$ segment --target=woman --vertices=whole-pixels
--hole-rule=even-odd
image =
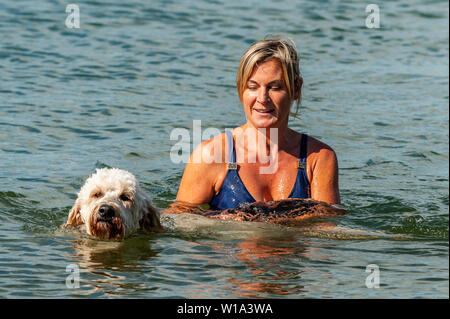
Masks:
[[[292,104],[296,102],[297,111],[301,97],[302,81],[299,70],[298,56],[294,44],[285,39],[270,39],[256,42],[246,51],[241,60],[236,79],[237,89],[247,120],[245,124],[202,143],[194,150],[184,172],[177,195],[177,201],[193,205],[209,204],[214,209],[232,208],[241,203],[277,200],[289,198],[308,198],[333,204],[340,204],[338,184],[338,165],[335,153],[330,147],[316,139],[294,131],[287,126]]]

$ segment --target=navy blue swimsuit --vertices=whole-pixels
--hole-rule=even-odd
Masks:
[[[218,195],[214,196],[210,203],[211,209],[221,210],[235,207],[241,203],[251,203],[256,201],[248,191],[242,181],[237,171],[237,166],[232,133],[227,130],[226,132],[228,141],[229,149],[228,159],[227,166],[227,174]],[[298,171],[294,186],[288,198],[309,198],[309,183],[306,170],[307,144],[307,135],[303,134],[301,139],[300,152],[298,164]]]

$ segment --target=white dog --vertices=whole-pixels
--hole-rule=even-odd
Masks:
[[[91,235],[101,239],[122,239],[139,229],[147,231],[161,231],[160,218],[159,212],[153,206],[150,200],[140,187],[134,175],[126,171],[115,168],[101,168],[88,178],[78,194],[78,197],[69,213],[68,219],[65,226],[74,226],[85,225],[85,230]]]

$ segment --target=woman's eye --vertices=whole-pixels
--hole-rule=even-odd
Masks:
[[[129,201],[130,199],[127,195],[123,194],[120,196],[120,199],[123,201]]]
[[[258,88],[256,87],[248,87],[249,90],[255,90]]]

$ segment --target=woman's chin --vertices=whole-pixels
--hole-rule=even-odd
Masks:
[[[255,127],[256,128],[273,128],[278,127],[279,122],[277,118],[273,116],[253,116],[250,120],[251,125]]]

